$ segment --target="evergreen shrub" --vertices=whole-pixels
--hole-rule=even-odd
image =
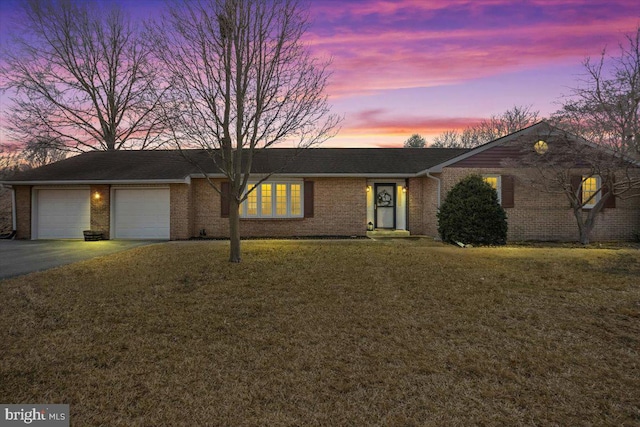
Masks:
[[[501,245],[506,243],[507,233],[507,220],[505,211],[499,203],[496,190],[479,175],[469,175],[456,184],[448,193],[437,215],[438,221],[438,231],[443,241],[451,243],[459,243],[481,245]]]

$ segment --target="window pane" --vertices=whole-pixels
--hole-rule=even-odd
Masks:
[[[250,216],[256,216],[258,212],[257,211],[257,191],[255,190],[250,192],[246,200],[247,206],[247,215]],[[255,186],[253,185],[249,185],[248,187],[248,191],[252,190]]]
[[[287,184],[276,184],[276,216],[287,216]]]
[[[593,195],[597,192],[597,177],[591,177],[586,179],[585,179],[582,185],[582,199],[585,203],[586,207],[587,206],[595,205],[598,199]],[[591,198],[593,196],[595,197]]]
[[[302,202],[301,195],[301,184],[290,184],[291,194],[291,216],[300,216],[302,212],[301,209]]]
[[[261,184],[261,216],[272,216],[272,184]]]
[[[498,188],[498,182],[497,177],[484,177],[485,182],[486,182],[492,186],[493,188],[497,190]]]

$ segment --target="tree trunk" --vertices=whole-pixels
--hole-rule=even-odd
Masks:
[[[586,227],[582,227],[581,229],[580,227],[580,244],[584,245],[588,245],[590,242],[589,233],[590,235],[590,230],[586,230],[588,229]]]
[[[229,215],[230,245],[230,251],[229,262],[236,263],[241,263],[241,253],[240,230],[240,224],[239,205],[237,199],[232,196],[229,201],[230,207]]]
[[[589,221],[584,221],[583,215],[583,211],[580,209],[574,209],[574,215],[576,219],[579,231],[579,243],[583,245],[587,245],[591,242],[589,237],[592,227],[593,229],[593,222]]]

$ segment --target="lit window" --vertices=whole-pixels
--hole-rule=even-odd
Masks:
[[[272,215],[272,193],[271,188],[272,188],[271,184],[261,184],[261,216],[267,217]]]
[[[257,202],[258,198],[257,193],[259,192],[255,189],[255,185],[248,185],[248,191],[249,193],[245,202],[246,210],[246,216],[257,216],[258,211],[257,206],[258,206]]]
[[[538,140],[534,145],[534,149],[536,153],[541,155],[546,153],[548,150],[548,145],[545,141],[541,140]]]
[[[600,177],[583,177],[582,188],[582,200],[584,204],[583,207],[586,208],[593,208],[597,203],[600,199],[600,192],[598,192],[600,185]]]
[[[501,176],[499,175],[487,175],[483,176],[484,181],[491,185],[491,187],[495,189],[497,193],[498,201],[499,204],[501,204]]]
[[[253,189],[253,191],[247,195],[247,199],[241,204],[240,212],[243,217],[266,218],[277,218],[302,217],[302,184],[298,183],[278,182],[262,183],[257,187],[249,184],[248,189]]]
[[[301,210],[302,208],[301,189],[301,184],[290,184],[291,196],[291,216],[299,216],[303,215]]]
[[[276,184],[276,216],[287,216],[287,184]]]

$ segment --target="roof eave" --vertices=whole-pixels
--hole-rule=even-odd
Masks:
[[[189,184],[191,178],[188,176],[181,179],[139,179],[117,180],[32,180],[12,181],[10,180],[0,181],[0,184],[15,186],[13,185],[108,185],[138,185],[143,184],[147,185],[156,184]]]
[[[458,156],[456,156],[446,161],[421,171],[416,175],[421,176],[430,173],[442,173],[443,168],[451,165],[487,150],[496,146],[501,145],[510,140],[514,139],[531,132],[536,128],[545,125],[549,126],[545,121],[541,121],[521,130],[499,138],[474,148]]]
[[[275,177],[302,178],[393,178],[408,178],[415,177],[417,173],[271,173],[273,174],[265,173],[252,173],[251,176],[260,177],[270,176]],[[227,177],[223,174],[209,174],[205,175],[200,173],[198,174],[191,174],[190,177],[195,179],[208,177],[211,178],[219,178],[223,179]]]

